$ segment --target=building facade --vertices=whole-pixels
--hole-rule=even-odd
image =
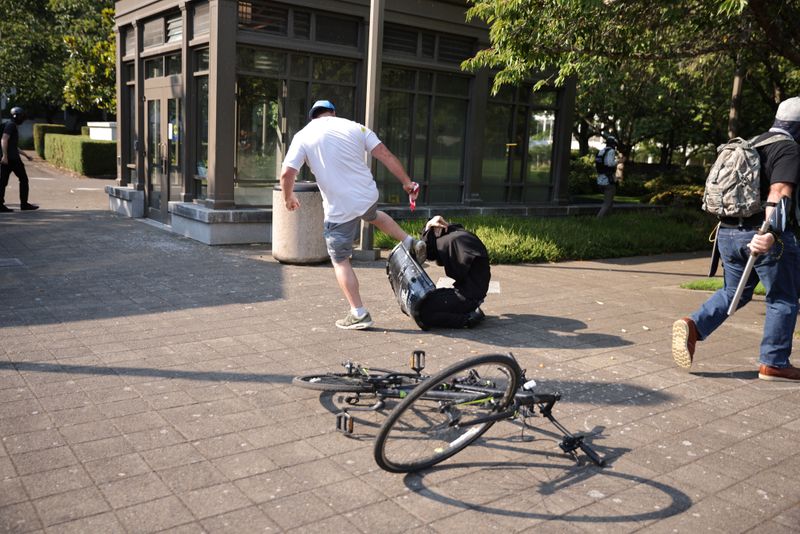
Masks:
[[[435,207],[495,206],[551,206],[565,203],[574,86],[533,91],[530,83],[491,94],[491,72],[466,73],[459,64],[489,42],[487,27],[465,21],[466,1],[385,0],[380,19],[375,23],[370,55],[370,0],[303,0],[288,2],[261,0],[121,0],[116,2],[118,98],[118,186],[109,189],[112,207],[131,215],[149,217],[177,231],[208,243],[267,241],[273,187],[277,181],[283,156],[293,135],[306,124],[309,105],[319,98],[333,101],[339,116],[369,124],[421,186],[419,204]],[[405,197],[397,181],[379,164],[373,170],[384,206],[402,205]],[[368,61],[374,64],[374,97],[367,98]],[[303,178],[314,180],[306,169]]]

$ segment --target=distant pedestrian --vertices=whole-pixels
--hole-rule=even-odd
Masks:
[[[354,242],[362,220],[374,225],[394,239],[403,242],[405,246],[418,261],[424,261],[426,253],[424,242],[412,238],[387,214],[377,209],[379,194],[373,177],[365,161],[365,154],[369,153],[383,163],[386,167],[401,183],[410,200],[415,203],[418,193],[418,185],[408,176],[401,163],[370,129],[358,123],[336,116],[334,106],[330,101],[321,100],[314,103],[309,112],[310,122],[293,137],[284,161],[280,181],[286,207],[291,212],[301,205],[293,191],[296,176],[306,162],[315,176],[323,198],[324,218],[324,235],[329,255],[332,261],[337,281],[350,306],[350,311],[344,319],[336,321],[336,327],[344,329],[366,329],[374,324],[361,299],[358,280],[351,263]]]
[[[769,219],[773,209],[785,196],[789,206],[795,205],[800,172],[800,96],[783,101],[779,106],[771,129],[750,141],[756,146],[760,161],[761,198],[766,198],[766,209],[748,217],[721,217],[716,244],[724,266],[724,287],[716,292],[692,314],[674,322],[672,334],[672,354],[677,365],[688,369],[692,365],[697,341],[706,340],[724,322],[751,253],[758,254],[740,300],[739,308],[750,301],[757,283],[761,281],[766,291],[766,310],[759,359],[759,379],[800,382],[800,370],[789,363],[798,312],[798,295],[800,291],[800,250],[794,233],[798,227],[793,208],[789,209],[791,227],[776,229],[762,235],[757,232],[765,219]]]
[[[609,213],[612,207],[616,189],[617,149],[618,143],[615,137],[609,135],[606,140],[606,146],[599,151],[595,159],[595,163],[597,174],[597,183],[601,188],[604,194],[603,202],[600,210],[597,215],[598,218],[602,218]]]
[[[19,137],[18,128],[25,120],[26,116],[24,110],[19,107],[12,107],[11,112],[11,120],[4,123],[0,146],[2,150],[2,158],[0,162],[0,212],[13,212],[14,210],[5,206],[5,191],[12,171],[17,177],[19,182],[20,210],[37,210],[39,206],[28,203],[29,189],[29,181],[24,164],[21,159],[22,154],[31,162],[32,158],[18,148]]]
[[[477,236],[466,230],[459,224],[450,223],[441,216],[437,215],[428,221],[422,234],[422,238],[427,244],[427,258],[444,267],[446,275],[454,280],[453,288],[437,288],[423,299],[419,312],[421,321],[426,327],[471,328],[477,325],[485,316],[480,307],[487,294],[491,277],[488,253],[484,244]]]

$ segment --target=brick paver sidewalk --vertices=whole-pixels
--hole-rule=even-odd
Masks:
[[[365,332],[339,331],[332,323],[347,311],[330,266],[285,266],[273,261],[266,246],[208,247],[144,223],[110,215],[102,188],[110,181],[69,177],[42,163],[29,164],[32,202],[42,205],[38,212],[0,214],[0,532],[441,532],[727,532],[797,532],[800,528],[800,386],[757,381],[755,366],[764,308],[758,301],[737,313],[712,339],[700,344],[692,374],[674,367],[668,348],[672,321],[694,309],[708,295],[679,289],[680,282],[701,277],[707,266],[705,254],[492,268],[501,291],[486,298],[487,321],[475,330],[422,332],[400,312],[387,283],[383,261],[356,265],[365,299],[377,324]],[[542,388],[561,390],[565,398],[555,409],[567,428],[592,434],[591,442],[610,460],[607,469],[577,464],[560,454],[553,429],[536,418],[521,440],[521,426],[499,422],[482,440],[439,467],[417,475],[399,476],[379,471],[372,459],[372,441],[383,414],[359,415],[353,439],[333,431],[335,398],[291,386],[293,375],[336,368],[347,357],[378,367],[402,367],[413,349],[426,350],[430,372],[469,355],[511,350]],[[14,177],[5,197],[14,208],[17,191]],[[434,279],[443,273],[435,266],[429,269]]]

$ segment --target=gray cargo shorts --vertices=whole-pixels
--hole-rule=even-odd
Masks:
[[[346,222],[340,223],[324,222],[324,237],[328,254],[333,262],[339,263],[348,259],[352,256],[353,250],[353,244],[358,234],[361,220],[368,222],[374,221],[377,216],[377,203],[375,203],[361,216]]]

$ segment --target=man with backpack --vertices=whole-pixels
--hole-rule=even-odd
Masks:
[[[789,361],[797,317],[800,286],[800,252],[794,232],[798,224],[796,213],[797,201],[795,194],[800,176],[800,96],[783,101],[779,106],[771,129],[748,142],[737,139],[719,147],[720,155],[708,178],[704,198],[704,209],[720,216],[716,245],[724,266],[724,287],[715,293],[691,315],[675,321],[672,333],[672,354],[677,365],[688,369],[692,365],[697,341],[704,340],[728,318],[728,310],[751,254],[757,255],[754,266],[745,283],[739,307],[750,301],[755,287],[760,279],[766,291],[766,313],[759,359],[759,379],[774,381],[800,381],[800,369],[792,366]],[[776,206],[784,202],[789,206],[789,225],[783,229],[779,224],[762,234],[758,231],[765,220],[769,220]],[[759,196],[749,196],[747,184],[737,184],[738,194],[732,195],[730,187],[717,187],[731,177],[756,176]],[[765,210],[759,201],[766,197]]]
[[[597,183],[602,189],[604,193],[603,203],[597,217],[602,218],[611,210],[616,189],[616,179],[617,157],[616,150],[618,143],[615,137],[609,135],[606,140],[606,146],[597,153],[595,160],[595,166],[598,174],[597,179]]]

